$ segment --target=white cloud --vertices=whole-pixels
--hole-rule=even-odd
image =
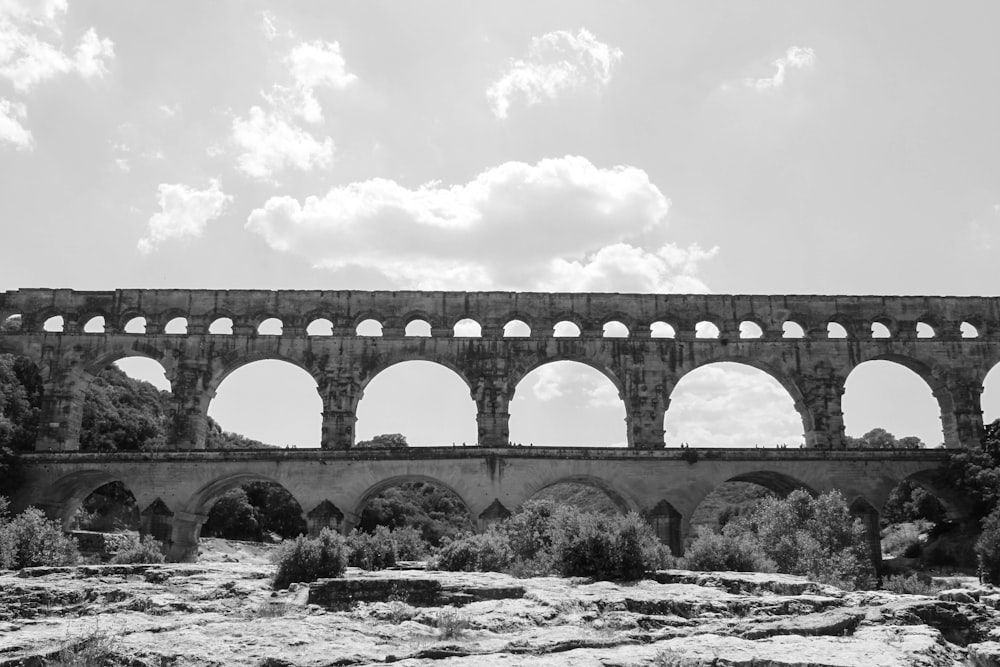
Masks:
[[[380,272],[398,285],[423,289],[549,289],[619,291],[636,290],[670,290],[681,284],[694,291],[705,291],[695,274],[698,264],[715,253],[695,247],[686,250],[669,245],[650,251],[635,246],[635,237],[664,228],[670,203],[641,169],[625,166],[601,169],[581,157],[570,156],[529,164],[512,161],[487,170],[467,183],[451,187],[432,182],[412,189],[383,178],[334,187],[323,197],[309,197],[302,203],[289,196],[272,197],[251,213],[246,226],[275,249],[303,256],[315,266],[331,269],[362,267]]]
[[[347,72],[346,62],[340,51],[339,43],[318,41],[304,42],[295,47],[285,60],[291,74],[298,86],[312,89],[323,86],[327,86],[337,89],[343,89],[357,80],[357,76]]]
[[[775,72],[773,76],[762,78],[748,78],[743,81],[745,86],[760,92],[772,91],[782,87],[785,83],[788,69],[809,69],[815,64],[815,54],[812,48],[793,46],[786,51],[784,56],[774,60]]]
[[[274,14],[269,11],[265,10],[261,12],[261,30],[264,36],[268,41],[272,41],[278,37],[278,31],[275,22]]]
[[[155,250],[160,243],[167,239],[200,236],[208,223],[220,216],[233,197],[222,192],[219,180],[211,179],[206,190],[198,190],[183,184],[159,184],[158,189],[158,203],[161,210],[148,220],[148,234],[137,243],[140,253],[147,254]]]
[[[23,126],[20,121],[26,117],[25,105],[0,98],[0,142],[6,142],[12,144],[17,150],[30,150],[33,146],[33,134]]]
[[[527,55],[524,59],[511,60],[502,76],[487,89],[486,93],[496,117],[502,119],[507,117],[512,103],[519,98],[527,107],[556,97],[561,93],[574,88],[602,88],[610,82],[613,67],[622,59],[622,51],[599,41],[587,29],[582,29],[575,35],[567,31],[554,31],[533,39]]]
[[[85,78],[100,77],[107,72],[106,62],[115,56],[112,40],[99,37],[93,27],[86,31],[71,54],[66,52],[62,27],[66,7],[65,2],[46,2],[32,11],[20,4],[8,1],[0,5],[0,78],[8,79],[19,92],[28,91],[36,85],[58,75],[75,72]]]
[[[330,136],[320,141],[307,132],[292,124],[283,114],[275,112],[267,113],[259,107],[251,107],[248,119],[236,118],[233,122],[233,141],[242,151],[237,158],[237,169],[250,177],[266,180],[271,178],[277,172],[287,168],[294,168],[307,171],[314,168],[327,166],[331,163],[334,145]]]
[[[776,380],[760,371],[740,364],[720,363],[702,367],[684,376],[674,389],[665,420],[666,442],[671,445],[687,442],[696,446],[752,446],[756,444],[769,447],[783,443],[797,447],[803,440],[803,424],[790,395]]]
[[[247,119],[235,118],[233,124],[233,140],[242,152],[237,158],[237,168],[246,175],[263,180],[272,179],[275,173],[290,168],[306,171],[319,167],[328,166],[332,160],[334,146],[331,138],[327,136],[320,140],[297,125],[293,118],[297,116],[312,124],[323,121],[322,108],[314,92],[319,87],[345,88],[358,78],[348,72],[337,42],[314,41],[301,43],[290,52],[285,61],[293,81],[291,85],[274,84],[270,91],[261,93],[268,105],[268,110],[255,106],[251,108]]]

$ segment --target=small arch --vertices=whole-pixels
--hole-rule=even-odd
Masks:
[[[872,338],[892,338],[892,321],[883,317],[872,321],[871,330],[872,334]]]
[[[606,322],[603,327],[603,337],[608,338],[625,338],[629,337],[629,330],[627,326],[619,320]]]
[[[84,333],[104,334],[106,330],[106,324],[105,317],[98,315],[90,318],[85,324],[83,328]]]
[[[188,320],[184,317],[174,317],[165,324],[163,331],[164,334],[177,335],[183,335],[188,333]]]
[[[123,329],[124,332],[130,334],[146,334],[147,323],[146,318],[142,316],[137,316],[129,319],[126,323]]]
[[[777,496],[777,492],[765,486],[749,481],[729,480],[718,485],[699,502],[692,512],[690,522],[692,529],[705,528],[718,532],[730,521],[749,511],[765,498]],[[791,485],[781,485],[783,489]],[[697,531],[693,530],[692,535]]]
[[[739,337],[742,339],[759,339],[763,337],[763,331],[760,325],[753,321],[745,320],[740,323],[739,330]]]
[[[695,337],[705,339],[716,339],[719,337],[720,333],[719,327],[714,323],[708,320],[703,320],[696,323],[695,328]]]
[[[818,495],[816,491],[803,482],[787,474],[765,469],[747,472],[730,478],[728,482],[747,482],[758,485],[773,492],[781,497],[785,497],[797,489],[803,489],[814,497]]]
[[[847,330],[841,323],[830,321],[827,326],[827,337],[831,339],[845,339],[849,337]]]
[[[464,318],[455,323],[453,330],[453,337],[473,337],[477,338],[482,337],[482,328],[480,323],[473,319],[469,318]]]
[[[269,317],[259,322],[257,329],[257,335],[281,336],[283,332],[283,324],[282,320],[276,317]]]
[[[963,321],[960,326],[961,338],[979,338],[979,331],[978,327],[967,321]]]
[[[804,328],[799,323],[792,321],[785,321],[782,326],[783,333],[781,337],[791,339],[798,339],[805,338],[806,336]]]
[[[355,335],[365,337],[379,337],[383,336],[383,325],[378,321],[374,319],[365,319],[356,325]]]
[[[553,327],[553,337],[580,337],[581,330],[578,324],[568,320],[563,320],[556,323]]]
[[[4,318],[2,322],[0,322],[0,333],[17,332],[22,330],[23,324],[23,316],[19,313],[14,313]]]
[[[919,339],[927,339],[936,337],[935,329],[929,323],[922,321],[918,321],[915,326],[916,336]]]
[[[404,336],[417,337],[431,337],[432,333],[432,328],[430,323],[423,319],[417,318],[407,322],[404,332]]]
[[[212,321],[209,326],[208,333],[214,335],[233,335],[233,320],[229,317],[220,317]]]
[[[503,328],[503,337],[507,338],[520,337],[530,337],[531,333],[530,326],[525,322],[517,318],[506,323]]]
[[[307,325],[306,332],[307,336],[333,336],[333,325],[332,321],[326,318],[318,318],[313,320]]]
[[[64,318],[60,315],[48,317],[44,322],[43,327],[44,332],[53,332],[60,333],[64,331]]]
[[[650,332],[651,338],[670,338],[672,339],[676,337],[676,329],[670,324],[663,321],[655,321],[650,326]]]

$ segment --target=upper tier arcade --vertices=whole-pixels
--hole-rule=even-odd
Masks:
[[[925,379],[939,405],[945,441],[949,447],[974,446],[984,430],[979,398],[986,373],[1000,361],[1000,299],[993,297],[618,294],[574,293],[204,290],[123,290],[92,292],[63,289],[25,289],[0,293],[0,351],[24,355],[37,365],[44,381],[43,424],[38,449],[78,449],[84,389],[99,371],[120,358],[145,355],[164,366],[173,391],[173,445],[180,449],[204,448],[208,406],[222,380],[240,366],[261,359],[280,359],[299,365],[315,379],[324,405],[322,445],[343,450],[353,446],[356,408],[366,385],[381,371],[401,361],[420,359],[439,363],[461,376],[476,404],[480,445],[495,447],[508,443],[508,406],[521,379],[539,365],[559,360],[581,361],[605,374],[618,390],[625,407],[629,447],[646,449],[663,447],[663,421],[674,386],[688,372],[710,362],[741,362],[769,373],[789,392],[802,419],[807,446],[837,449],[845,445],[841,403],[846,378],[857,364],[878,359],[901,363]],[[554,327],[563,321],[577,325],[578,337],[555,337]],[[381,336],[358,335],[358,325],[372,319],[381,326]],[[407,336],[407,326],[418,320],[425,322],[430,337]],[[505,337],[505,324],[518,320],[528,336]],[[280,321],[280,329],[260,326],[272,318]],[[476,322],[471,328],[455,326],[466,319]],[[53,330],[52,318],[61,318],[61,329]],[[211,325],[225,319],[224,330]],[[313,325],[325,323],[324,335]]]

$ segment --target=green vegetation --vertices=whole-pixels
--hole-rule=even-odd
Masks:
[[[925,448],[925,445],[921,439],[915,436],[906,436],[897,439],[893,434],[881,428],[875,428],[858,438],[846,436],[847,449],[910,449]]]
[[[506,570],[528,574],[560,574],[564,576],[580,576],[611,580],[636,580],[648,570],[665,567],[671,559],[646,522],[636,514],[610,516],[557,505],[549,501],[533,501],[526,504],[509,519],[493,526],[484,533],[467,535],[443,547],[436,562],[438,568],[450,570]]]
[[[688,548],[683,564],[693,569],[726,569],[772,571],[802,575],[818,581],[849,588],[869,588],[874,581],[874,572],[868,557],[865,531],[860,521],[853,519],[843,497],[835,491],[814,498],[805,490],[796,490],[785,499],[765,498],[748,514],[731,521],[718,532],[703,529]]]
[[[141,540],[136,535],[129,535],[127,540],[109,561],[115,564],[139,564],[160,563],[164,562],[164,556],[159,542],[149,535],[144,536]]]
[[[12,517],[8,514],[8,504],[5,498],[0,497],[0,569],[19,569],[27,567],[68,565],[77,562],[79,556],[75,540],[65,535],[57,521],[47,520],[39,509],[29,508],[20,514]]]
[[[229,539],[263,541],[273,535],[279,538],[291,538],[306,532],[307,528],[301,514],[301,508],[290,493],[283,487],[272,482],[256,481],[228,491],[217,500],[209,512],[208,518],[202,528],[202,535]]]
[[[346,538],[346,543],[349,550],[348,561],[349,565],[369,570],[380,570],[395,566],[397,558],[397,547],[392,532],[385,526],[378,526],[372,533],[366,533],[355,530]]]
[[[420,531],[424,541],[437,548],[444,542],[473,529],[472,519],[462,501],[452,493],[439,486],[423,482],[408,482],[387,488],[372,498],[363,510],[358,527],[359,531],[371,533],[380,525],[394,530],[408,526]]]
[[[316,539],[300,536],[293,540],[282,544],[276,555],[277,568],[273,583],[273,589],[283,589],[296,582],[308,582],[323,578],[340,576],[347,566],[348,548],[342,535],[325,528]]]

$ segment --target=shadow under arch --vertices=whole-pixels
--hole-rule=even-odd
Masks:
[[[307,510],[292,490],[279,480],[271,476],[260,473],[248,471],[239,471],[219,477],[205,484],[192,495],[185,505],[186,511],[196,515],[207,515],[213,504],[227,492],[251,482],[263,482],[272,483],[282,487],[293,497],[303,511]]]
[[[88,469],[73,472],[58,478],[47,488],[34,504],[40,506],[50,517],[59,521],[64,530],[68,530],[75,514],[88,496],[101,487],[107,484],[118,482],[134,496],[134,492],[125,479],[104,470]]]
[[[604,494],[617,509],[620,514],[626,514],[632,511],[638,511],[637,507],[633,506],[626,497],[603,479],[592,475],[573,475],[547,481],[529,492],[524,501],[525,502],[535,499],[544,492],[562,484],[575,484],[589,487]]]
[[[757,470],[739,474],[724,481],[727,482],[745,482],[752,483],[765,488],[784,498],[794,491],[800,489],[804,490],[814,497],[818,495],[817,491],[799,480],[786,474],[768,470]]]
[[[356,504],[345,513],[343,533],[347,534],[357,526],[365,508],[374,498],[387,489],[409,483],[421,483],[433,485],[443,489],[455,497],[466,511],[473,525],[477,525],[479,517],[475,515],[466,498],[451,485],[438,478],[427,475],[413,474],[403,474],[384,479],[368,487],[361,495]]]
[[[731,355],[721,355],[701,362],[689,369],[679,377],[671,390],[670,396],[671,402],[675,397],[675,393],[683,380],[698,371],[719,364],[735,364],[756,370],[764,373],[784,389],[791,400],[793,408],[800,417],[806,446],[811,446],[810,439],[810,434],[815,432],[815,418],[806,405],[803,391],[791,376],[780,369],[762,360]],[[670,418],[670,408],[666,412],[665,418]]]

